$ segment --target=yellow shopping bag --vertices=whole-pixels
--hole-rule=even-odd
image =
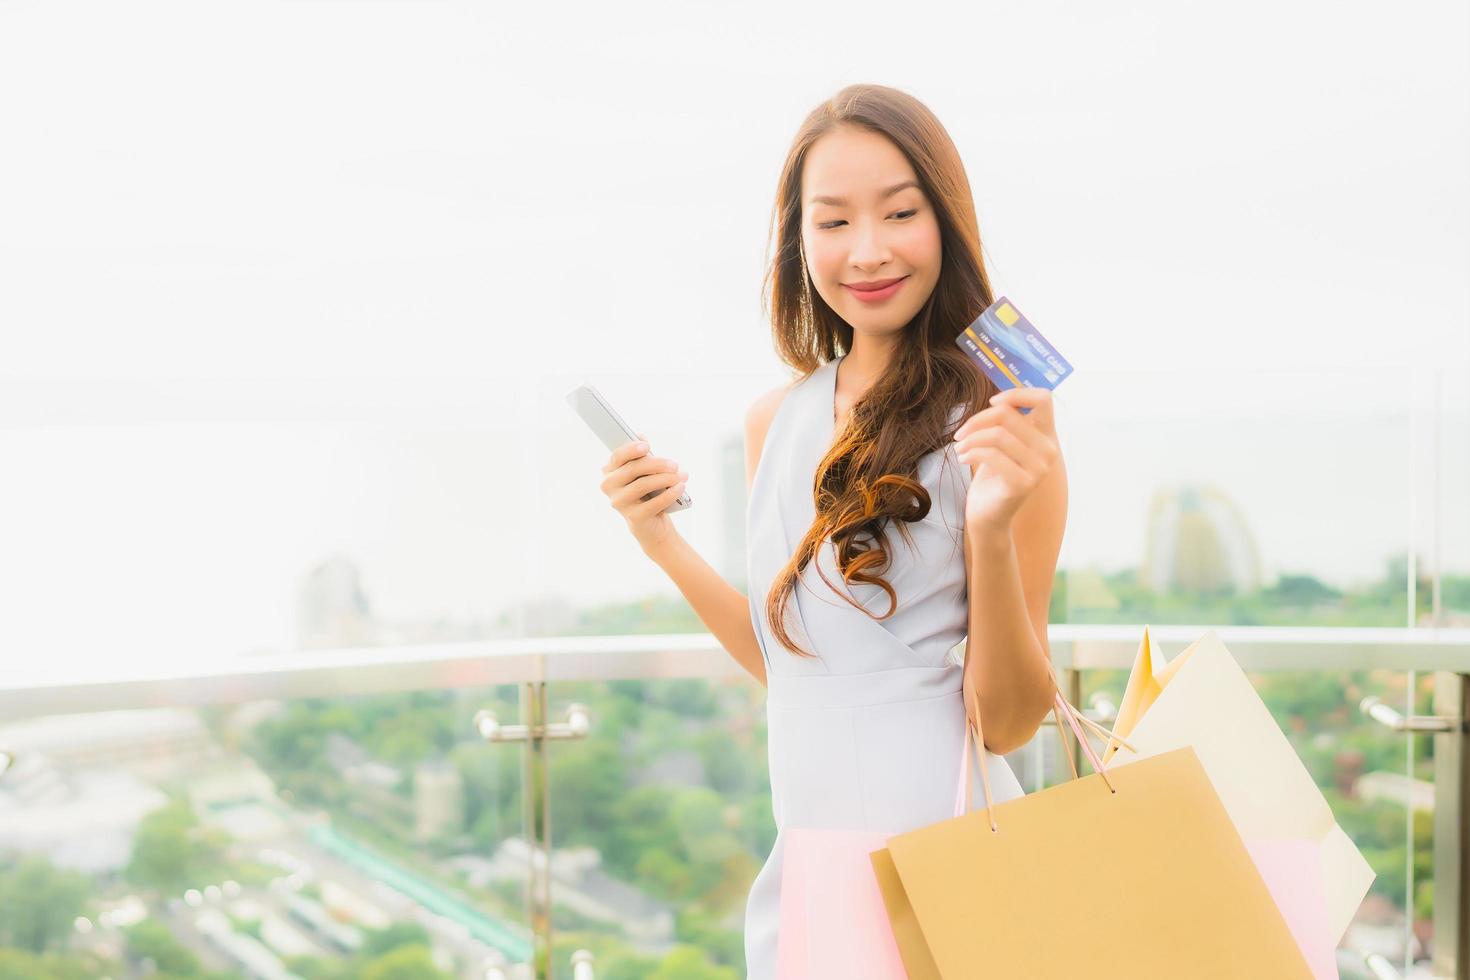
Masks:
[[[1311,970],[1193,750],[1185,747],[1108,772],[1081,735],[1078,712],[1057,695],[1097,772],[999,805],[992,806],[983,752],[980,756],[987,808],[889,838],[870,857],[909,980],[967,980],[974,977],[1026,978],[1030,980],[1133,980],[1149,978],[1312,980]],[[978,747],[983,745],[978,716],[967,729]],[[968,804],[970,790],[964,785],[959,798]]]

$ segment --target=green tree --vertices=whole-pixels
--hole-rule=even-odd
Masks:
[[[693,880],[689,864],[660,847],[649,847],[642,851],[635,868],[638,885],[648,890],[661,899],[676,900],[690,891]]]
[[[329,730],[323,727],[319,715],[307,704],[293,702],[288,708],[284,716],[264,723],[257,729],[259,742],[269,765],[278,770],[287,771],[326,770],[325,739]]]
[[[679,946],[667,955],[656,970],[649,976],[649,980],[740,980],[737,972],[732,968],[720,966],[710,963],[699,948],[691,946]]]
[[[1314,576],[1282,574],[1273,586],[1262,591],[1262,597],[1279,604],[1295,606],[1309,605],[1339,600],[1343,596],[1340,591],[1324,584]]]
[[[0,980],[91,980],[100,974],[94,972],[96,967],[90,967],[76,958],[51,955],[41,955],[18,949],[0,947]]]
[[[434,965],[430,949],[422,944],[401,946],[370,961],[361,969],[360,980],[454,980],[453,976],[440,970]]]
[[[662,680],[651,687],[659,703],[684,716],[705,720],[718,714],[719,706],[712,687],[708,680],[698,678]]]
[[[583,741],[559,742],[550,764],[550,783],[555,825],[561,844],[589,843],[600,848],[607,838],[598,829],[605,826],[606,817],[627,790],[628,774],[622,751],[617,746],[600,738]]]
[[[653,958],[630,953],[618,953],[605,957],[598,957],[596,964],[596,975],[599,980],[645,980],[658,968],[658,961]]]
[[[357,961],[304,955],[286,958],[285,965],[288,970],[305,980],[357,980]]]
[[[128,942],[130,954],[136,962],[151,958],[157,971],[184,976],[193,976],[200,972],[200,964],[196,956],[179,942],[164,924],[151,919],[145,919],[126,929],[124,934]]]
[[[519,806],[519,783],[518,756],[505,746],[478,742],[465,742],[453,748],[447,756],[460,773],[464,795],[465,821],[480,844],[488,851],[493,849],[502,837],[519,832],[519,822],[505,823],[506,812],[514,814]]]
[[[65,947],[72,933],[74,919],[83,913],[85,902],[91,890],[91,882],[85,875],[55,867],[47,858],[37,855],[28,855],[0,876],[0,944],[36,953],[44,953],[52,947]]]
[[[753,781],[751,772],[752,760],[749,753],[743,751],[728,731],[717,727],[712,727],[700,733],[694,740],[712,789],[725,794],[747,793]]]
[[[675,797],[671,818],[683,851],[694,861],[702,863],[716,863],[724,860],[742,849],[738,840],[730,833],[726,802],[719,794],[705,787],[695,787],[680,790]]]
[[[668,817],[672,802],[670,790],[663,786],[649,785],[628,790],[614,805],[608,815],[607,842],[603,849],[603,862],[611,873],[625,877],[631,875],[644,854],[675,839],[676,835]]]
[[[188,800],[177,799],[143,817],[134,838],[131,859],[123,875],[132,884],[169,893],[199,886],[224,875],[224,851],[227,841],[219,832],[200,826]]]
[[[699,948],[716,964],[734,967],[743,975],[745,971],[743,932],[722,927],[708,911],[696,904],[687,904],[676,910],[676,937],[680,942]]]
[[[394,922],[386,927],[367,931],[361,953],[367,957],[379,957],[400,947],[410,945],[430,946],[431,942],[428,932],[423,926],[415,922]]]

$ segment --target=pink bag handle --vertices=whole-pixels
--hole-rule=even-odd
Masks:
[[[992,832],[999,832],[993,816],[993,802],[978,704],[973,719],[967,715],[954,812],[955,818],[964,815],[972,791],[969,762],[972,731],[978,757],[986,806],[986,813]],[[1082,731],[1083,725],[1107,740],[1113,740],[1135,752],[1129,744],[1110,730],[1087,718],[1062,696],[1054,670],[1048,658],[1047,665],[1054,684],[1053,713],[1056,718],[1060,738],[1063,732],[1062,719],[1064,714],[1072,732],[1096,773],[1100,774],[1112,793],[1117,791],[1100,759]],[[1075,779],[1080,777],[1071,752],[1064,752]]]

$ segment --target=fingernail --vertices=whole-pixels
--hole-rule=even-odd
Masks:
[[[635,448],[640,452],[649,450],[648,443],[640,441],[635,444]]]

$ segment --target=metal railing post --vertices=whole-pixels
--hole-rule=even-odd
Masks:
[[[551,845],[549,771],[546,740],[541,734],[547,721],[546,685],[542,682],[522,684],[521,699],[522,717],[526,719],[530,732],[523,747],[523,817],[530,842],[530,865],[527,882],[527,913],[533,932],[535,947],[532,959],[534,974],[539,980],[552,980],[550,873]],[[544,859],[538,870],[536,860],[538,852]]]
[[[1068,668],[1065,672],[1064,682],[1067,688],[1066,695],[1068,702],[1080,710],[1082,709],[1082,673],[1080,669]],[[1084,763],[1084,755],[1081,744],[1075,741],[1071,745],[1070,751],[1073,757],[1073,763],[1078,772],[1083,772],[1082,767]],[[1058,735],[1062,744],[1067,744],[1065,734],[1059,731]]]
[[[520,690],[520,706],[524,724],[502,726],[493,713],[483,709],[475,714],[474,724],[481,736],[489,742],[521,742],[523,782],[522,800],[523,824],[528,841],[529,863],[525,892],[526,911],[533,935],[532,969],[536,980],[553,979],[551,876],[552,835],[549,769],[549,741],[585,738],[590,729],[590,720],[585,705],[570,704],[566,723],[549,723],[546,682],[542,681],[524,682]]]
[[[1434,908],[1431,968],[1436,976],[1457,980],[1470,980],[1470,956],[1466,953],[1470,927],[1466,923],[1470,851],[1470,824],[1466,818],[1470,797],[1470,756],[1466,750],[1470,735],[1470,674],[1435,672],[1434,716],[1403,715],[1375,696],[1364,697],[1359,707],[1365,715],[1391,730],[1409,735],[1432,733],[1435,741],[1434,822],[1433,860],[1434,872]],[[1405,898],[1407,924],[1412,925],[1415,896],[1410,889]],[[1409,831],[1412,835],[1413,810],[1410,804]],[[1413,847],[1407,851],[1407,861],[1413,862]],[[1411,956],[1411,944],[1406,944],[1406,960]]]
[[[1452,730],[1434,735],[1435,812],[1434,817],[1434,896],[1432,969],[1436,975],[1457,980],[1470,980],[1470,750],[1470,674],[1440,672],[1435,675],[1434,712],[1441,717],[1452,719]]]

